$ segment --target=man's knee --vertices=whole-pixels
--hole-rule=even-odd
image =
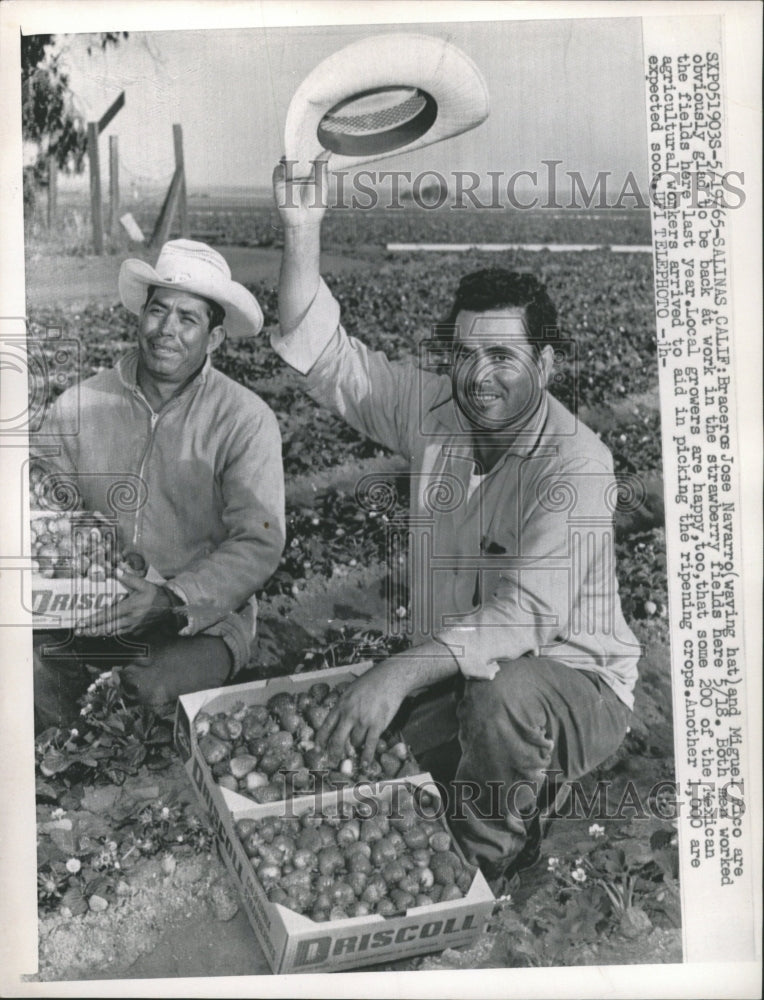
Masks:
[[[508,712],[532,716],[542,703],[542,688],[535,658],[527,658],[503,662],[494,678],[489,681],[480,680],[468,681],[465,692],[464,707],[469,715],[479,724],[485,725],[498,717],[505,717]]]
[[[156,667],[143,665],[139,663],[132,663],[121,669],[120,674],[121,685],[129,698],[140,704],[150,707],[158,707],[167,703],[172,699],[161,673]]]
[[[122,669],[121,674],[122,686],[130,698],[149,707],[160,707],[174,701],[178,696],[195,691],[222,686],[230,675],[233,663],[231,652],[220,637],[195,636],[190,638],[182,638],[153,648],[148,664],[142,660],[133,662]]]

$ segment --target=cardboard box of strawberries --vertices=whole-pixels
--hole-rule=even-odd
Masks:
[[[195,789],[209,811],[225,861],[240,890],[245,909],[274,972],[324,971],[368,965],[394,957],[411,956],[471,942],[481,932],[495,901],[480,871],[466,862],[444,819],[445,808],[432,777],[419,773],[408,749],[394,733],[385,733],[372,764],[362,769],[355,748],[346,745],[341,758],[333,759],[312,737],[345,685],[371,665],[357,665],[202,692],[180,697],[176,719],[176,743]]]

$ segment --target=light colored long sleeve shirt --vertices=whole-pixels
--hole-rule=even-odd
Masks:
[[[501,660],[530,655],[552,657],[572,667],[599,673],[630,708],[641,649],[622,615],[615,574],[613,524],[616,489],[611,454],[597,436],[547,393],[539,411],[487,475],[478,477],[469,428],[454,402],[450,377],[429,373],[408,362],[395,363],[344,333],[337,303],[322,280],[313,303],[297,327],[286,334],[274,333],[270,341],[280,356],[303,376],[305,389],[316,401],[333,409],[356,429],[404,456],[410,462],[409,571],[415,639],[435,638],[450,648],[466,678],[493,677]]]
[[[116,516],[120,543],[124,548],[140,552],[183,601],[188,624],[181,634],[234,632],[244,660],[255,629],[256,593],[276,570],[285,540],[284,490],[280,435],[275,415],[257,395],[213,368],[208,360],[195,379],[155,414],[136,384],[137,351],[130,351],[112,369],[101,372],[62,394],[54,403],[32,445],[49,470],[73,482],[83,508]]]

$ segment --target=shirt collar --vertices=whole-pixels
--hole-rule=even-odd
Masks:
[[[133,348],[122,356],[117,363],[116,368],[121,381],[125,387],[132,391],[138,389],[137,378],[138,348]],[[212,366],[211,361],[211,356],[207,355],[203,366],[195,378],[182,389],[181,395],[193,386],[204,383]]]

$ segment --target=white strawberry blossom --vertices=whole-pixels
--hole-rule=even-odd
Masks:
[[[589,835],[594,838],[597,839],[601,838],[605,836],[605,828],[599,824],[595,823],[589,827]]]
[[[571,876],[573,880],[579,883],[585,882],[587,878],[586,872],[582,868],[578,867],[572,871]]]
[[[555,871],[559,866],[559,858],[555,857],[549,857],[547,862],[547,866],[549,871]]]
[[[65,866],[67,870],[70,874],[77,874],[81,869],[81,862],[76,858],[69,858],[66,862]]]

